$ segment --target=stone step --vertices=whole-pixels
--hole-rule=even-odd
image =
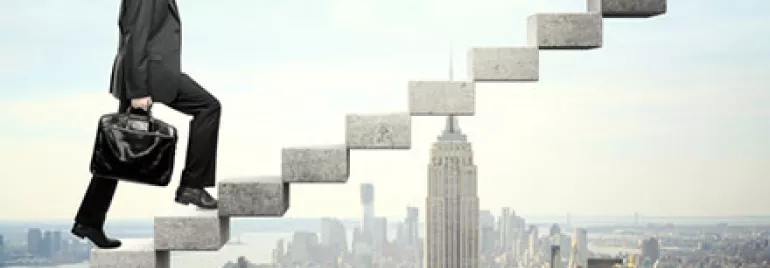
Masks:
[[[154,248],[154,242],[151,237],[146,239],[122,239],[122,246],[115,249],[103,249],[95,248],[91,250],[91,258],[89,262],[91,268],[170,268],[170,255],[169,251],[159,251]]]
[[[449,115],[470,116],[475,115],[475,84],[467,82],[443,81],[411,81],[408,83],[409,97],[409,108],[411,116],[445,116]]]
[[[539,81],[539,51],[537,46],[528,46],[526,47],[475,47],[470,49],[468,53],[469,68],[470,76],[474,82],[501,82],[524,81]]]
[[[390,114],[355,114],[347,115],[346,120],[346,144],[349,149],[411,149],[411,117],[409,113],[392,113]]]
[[[646,18],[665,14],[667,10],[667,0],[588,0],[588,11],[601,13],[604,18]]]
[[[219,250],[229,239],[230,219],[226,216],[220,216],[218,210],[207,210],[184,208],[166,216],[156,216],[154,219],[154,244],[156,250],[202,251],[212,251]]]
[[[603,42],[602,21],[602,15],[597,12],[591,12],[587,13],[547,13],[531,15],[528,19],[528,41],[530,46],[536,46],[541,49],[591,49],[601,47]]]
[[[288,183],[282,181],[281,176],[257,176],[253,177],[233,178],[220,181],[218,184],[218,210],[220,216],[247,217],[279,217],[284,215],[289,208],[290,188]]]
[[[341,145],[310,147],[286,148],[282,149],[282,177],[284,182],[297,183],[309,182],[324,183],[343,183],[347,181],[349,177],[350,155],[349,150],[345,144]]]

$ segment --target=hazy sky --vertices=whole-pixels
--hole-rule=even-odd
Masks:
[[[474,146],[482,210],[509,206],[524,215],[602,214],[701,215],[770,214],[770,103],[770,15],[770,2],[759,0],[740,1],[672,0],[667,15],[650,19],[604,20],[604,47],[595,51],[541,51],[540,83],[477,84],[477,116],[460,118],[460,124]],[[220,142],[218,177],[279,174],[281,146],[344,143],[344,118],[347,113],[396,112],[407,111],[407,80],[444,80],[448,78],[449,41],[453,39],[456,79],[466,79],[466,51],[473,46],[516,46],[526,44],[526,16],[539,12],[584,11],[585,0],[360,0],[204,1],[178,0],[183,22],[183,69],[220,98],[224,106]],[[0,0],[0,180],[0,219],[73,218],[90,177],[88,166],[98,116],[114,111],[117,104],[107,92],[111,64],[117,45],[117,0]],[[402,218],[407,204],[424,208],[429,147],[443,128],[444,118],[414,118],[412,151],[352,151],[352,175],[347,185],[294,185],[288,216],[325,216],[354,217],[360,215],[359,183],[375,183],[376,214]],[[178,207],[172,201],[179,171],[169,188],[155,188],[124,183],[119,186],[109,218],[147,218]],[[154,114],[176,125],[182,133],[177,167],[182,167],[189,118],[159,105]]]

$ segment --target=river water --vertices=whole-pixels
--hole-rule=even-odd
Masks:
[[[272,251],[278,239],[283,239],[288,242],[292,237],[292,233],[243,233],[238,238],[232,237],[231,241],[238,239],[243,243],[238,245],[232,244],[228,244],[218,251],[174,252],[171,253],[171,267],[188,267],[219,268],[229,261],[235,262],[239,256],[245,256],[251,263],[270,263]],[[55,266],[57,268],[89,268],[88,262]],[[16,266],[7,268],[32,268],[34,267]],[[41,266],[37,266],[33,268],[44,268]]]

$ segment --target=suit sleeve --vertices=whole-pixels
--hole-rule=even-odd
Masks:
[[[153,8],[155,0],[124,0],[130,3],[127,7],[125,15],[126,27],[127,32],[126,53],[124,60],[124,69],[127,73],[127,79],[126,96],[130,99],[150,96],[149,92],[147,62],[148,57],[147,44],[151,28]]]

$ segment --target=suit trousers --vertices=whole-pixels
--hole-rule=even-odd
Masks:
[[[180,187],[187,187],[200,188],[211,187],[215,185],[216,160],[221,109],[221,105],[217,99],[185,73],[181,73],[178,84],[179,88],[178,94],[174,100],[165,104],[170,108],[193,117],[190,123],[190,130],[185,164],[181,176]],[[117,180],[96,177],[92,177],[76,216],[75,221],[84,225],[102,229],[111,203],[118,183]],[[120,100],[118,112],[125,112],[130,105],[130,100]]]

